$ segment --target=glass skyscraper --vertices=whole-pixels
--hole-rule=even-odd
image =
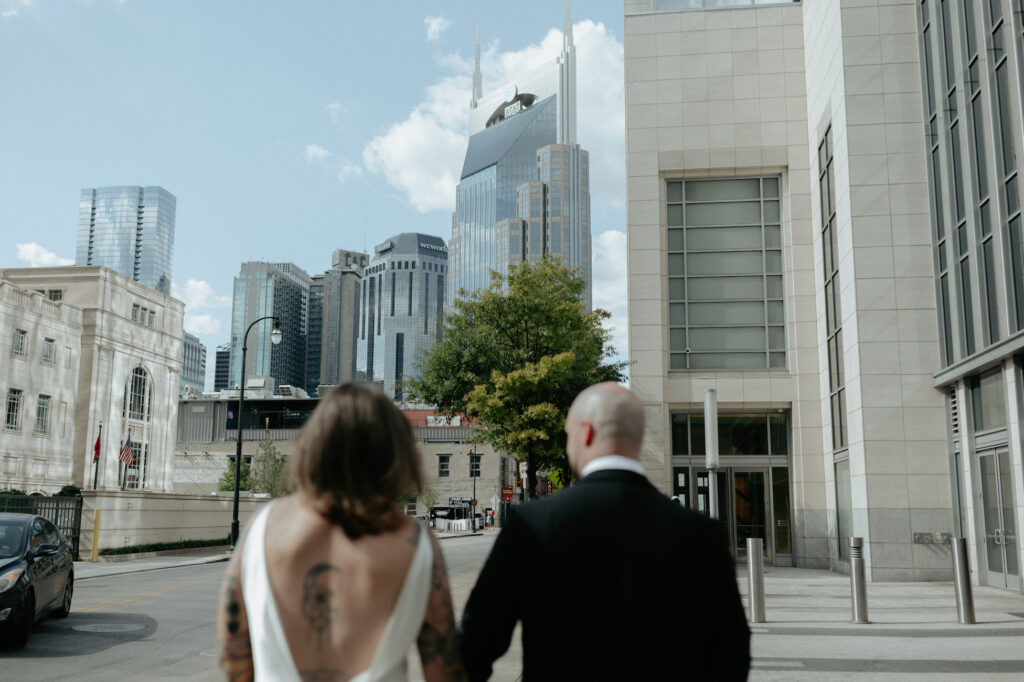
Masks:
[[[176,197],[159,186],[116,186],[83,189],[80,198],[76,260],[76,265],[99,265],[107,267],[165,294],[170,294],[174,239]]]
[[[280,344],[274,345],[270,341],[271,320],[257,325],[249,335],[245,376],[272,376],[277,386],[286,385],[302,388],[306,387],[306,361],[309,293],[312,280],[306,272],[292,263],[244,262],[234,282],[230,363],[230,386],[241,385],[243,338],[250,323],[262,317],[271,315],[279,317],[283,334]]]
[[[361,287],[356,352],[356,380],[376,383],[398,403],[404,399],[402,384],[405,378],[419,376],[419,364],[440,334],[440,323],[443,318],[448,251],[441,237],[416,233],[403,233],[390,238],[375,247],[374,255],[364,273]]]
[[[447,294],[449,304],[463,289],[469,294],[490,284],[490,271],[506,272],[515,263],[558,257],[568,266],[579,268],[587,284],[584,302],[589,309],[591,301],[591,255],[589,209],[589,155],[576,144],[575,85],[575,54],[571,21],[567,5],[562,53],[555,61],[520,77],[500,92],[482,95],[478,41],[469,126],[470,138],[457,192],[450,244],[451,273]]]

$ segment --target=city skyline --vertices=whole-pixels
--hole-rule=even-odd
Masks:
[[[178,197],[173,295],[186,302],[186,327],[210,349],[229,341],[231,280],[244,260],[292,261],[314,273],[327,268],[333,249],[364,250],[397,231],[412,230],[450,238],[456,183],[467,144],[467,105],[471,98],[474,38],[479,21],[484,92],[501,89],[510,76],[554,59],[562,45],[563,3],[528,3],[516,7],[460,8],[434,3],[410,3],[398,19],[378,8],[338,8],[322,2],[310,6],[303,17],[278,17],[271,5],[258,3],[228,21],[225,8],[152,7],[106,2],[60,8],[39,2],[19,4],[0,21],[1,53],[27,63],[24,72],[0,74],[0,83],[19,107],[0,105],[0,141],[9,152],[0,166],[0,177],[10,189],[0,201],[0,233],[4,238],[4,267],[64,263],[74,257],[75,202],[82,187],[124,184],[160,184]],[[594,247],[595,306],[612,309],[618,355],[625,358],[624,163],[621,9],[617,2],[575,2],[573,30],[578,52],[579,135],[594,158],[591,181]],[[134,102],[128,86],[160,81],[161,87],[147,89],[146,106]],[[167,29],[153,39],[126,38],[153,21]],[[380,48],[380,35],[404,47],[401,58]],[[291,41],[269,56],[248,46]],[[193,49],[182,52],[173,36],[187,33]],[[69,75],[80,70],[104,75],[97,87],[94,79]],[[74,113],[58,103],[65,99],[77,102]],[[361,69],[338,68],[357,60]],[[206,368],[210,388],[215,363]]]

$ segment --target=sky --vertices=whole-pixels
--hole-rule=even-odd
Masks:
[[[73,264],[80,189],[116,185],[160,185],[177,197],[172,294],[186,303],[185,329],[198,335],[207,348],[207,388],[211,389],[216,346],[229,341],[232,282],[244,260],[292,261],[313,275],[328,269],[333,249],[367,250],[395,233],[414,231],[450,238],[456,186],[465,151],[476,25],[480,28],[484,93],[503,88],[518,74],[558,57],[565,6],[556,0],[392,0],[387,2],[207,0],[0,0],[0,209],[0,268]],[[620,0],[576,0],[572,8],[577,57],[579,143],[590,152],[595,306],[608,310],[617,359],[626,358],[625,184],[622,7]]]

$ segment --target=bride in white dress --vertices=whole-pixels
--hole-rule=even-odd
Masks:
[[[229,565],[218,614],[221,665],[228,679],[321,682],[350,679],[358,682],[407,680],[406,661],[412,645],[417,644],[426,680],[462,680],[449,587],[442,554],[430,531],[398,512],[398,497],[421,486],[419,460],[410,426],[404,416],[378,388],[363,384],[344,384],[325,397],[304,428],[291,459],[297,493],[267,505],[251,522]]]

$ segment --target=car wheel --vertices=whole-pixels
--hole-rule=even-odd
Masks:
[[[30,590],[24,603],[24,607],[21,622],[13,631],[11,641],[14,648],[23,648],[27,643],[29,632],[35,623],[35,602],[34,595]]]
[[[73,594],[73,588],[74,578],[73,573],[69,572],[66,582],[65,587],[62,604],[57,609],[54,615],[58,618],[66,618],[70,613],[71,605]]]

